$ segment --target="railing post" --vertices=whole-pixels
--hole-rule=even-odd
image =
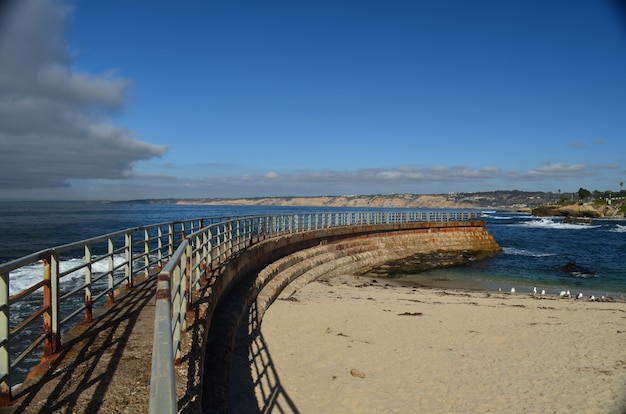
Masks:
[[[181,359],[180,342],[182,326],[181,312],[182,306],[182,291],[181,287],[183,284],[182,279],[183,279],[181,263],[179,262],[175,267],[173,273],[172,284],[175,289],[172,289],[172,294],[173,298],[172,303],[172,313],[175,321],[172,334],[173,340],[173,344],[177,344],[176,349],[172,349],[176,366],[180,363]]]
[[[237,219],[235,222],[235,244],[234,242],[235,251],[241,250],[240,249],[240,219]]]
[[[202,254],[204,251],[204,246],[202,241],[204,233],[204,231],[194,237],[194,248],[195,252],[194,259],[195,265],[194,270],[195,271],[191,272],[190,288],[200,281],[205,267]],[[191,242],[191,240],[188,241]]]
[[[132,288],[133,284],[132,271],[132,232],[125,232],[125,250],[124,248],[125,255],[125,266],[126,288],[128,289]]]
[[[10,371],[10,344],[9,337],[10,333],[9,302],[9,272],[0,274],[0,344],[0,376],[2,379],[0,383],[0,403],[5,404],[11,401]]]
[[[92,288],[92,245],[85,245],[84,252],[86,265],[85,272],[85,316],[84,323],[91,323],[93,320]]]
[[[108,242],[108,267],[109,271],[108,276],[108,297],[107,304],[111,305],[115,302],[114,291],[114,269],[115,265],[114,258],[113,253],[114,255],[114,239],[109,237]]]
[[[190,287],[191,283],[191,271],[192,245],[189,241],[186,246],[185,263],[185,271],[181,278],[181,306],[180,310],[181,326],[181,333],[186,333],[187,323],[186,319],[187,311],[190,310],[191,296],[191,292]]]
[[[169,223],[168,228],[168,260],[173,256],[174,252],[174,237],[175,227],[174,223]]]
[[[162,232],[162,228],[160,224],[157,229],[157,265],[160,271],[161,267],[162,269],[163,263],[162,250],[163,246],[162,239],[163,235]]]
[[[42,358],[44,359],[51,356],[60,349],[59,312],[59,297],[58,290],[59,264],[56,252],[52,252],[50,255],[43,259],[43,277],[44,281],[43,292],[43,305],[46,310],[43,314],[43,327],[46,338],[44,341],[44,350]]]
[[[227,251],[226,258],[232,257],[233,253],[233,232],[234,234],[233,228],[232,221],[228,221],[226,225],[225,224],[226,229],[225,229],[227,240],[228,240],[227,245]]]
[[[147,227],[144,231],[144,262],[145,266],[144,273],[146,277],[149,277],[150,265],[150,237],[149,230]]]
[[[208,237],[207,246],[207,252],[208,250],[206,257],[208,257],[207,263],[207,267],[210,272],[213,268],[213,259],[214,255],[213,252],[213,235],[212,230],[216,227],[212,226],[214,227],[209,227],[207,237]]]

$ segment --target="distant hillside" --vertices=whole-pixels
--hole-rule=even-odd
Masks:
[[[457,193],[433,195],[403,194],[381,195],[333,196],[299,197],[269,197],[247,198],[222,198],[150,200],[142,200],[142,202],[208,205],[238,205],[261,206],[317,206],[340,207],[374,207],[397,208],[462,208],[485,209],[507,211],[527,211],[536,206],[552,203],[558,200],[560,195],[556,193],[515,191],[503,191],[468,193]]]

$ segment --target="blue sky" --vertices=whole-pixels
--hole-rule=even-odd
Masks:
[[[531,1],[235,1],[229,2],[116,0],[100,1],[21,0],[0,9],[0,166],[0,199],[114,199],[236,197],[465,192],[515,189],[534,191],[618,190],[626,175],[626,8],[618,1],[567,0]]]

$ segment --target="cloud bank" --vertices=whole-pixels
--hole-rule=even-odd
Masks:
[[[163,155],[166,148],[137,140],[132,131],[107,123],[107,114],[123,109],[125,93],[130,85],[128,80],[108,74],[96,76],[75,71],[65,43],[64,34],[67,16],[70,10],[57,0],[20,0],[5,5],[0,23],[0,163],[2,170],[0,177],[0,189],[31,189],[68,186],[71,179],[119,179],[129,177],[136,162]]]
[[[490,166],[475,168],[464,166],[414,166],[362,169],[351,171],[328,170],[324,171],[311,171],[307,170],[284,172],[269,171],[265,173],[234,176],[200,176],[185,178],[168,175],[135,176],[143,185],[126,192],[128,198],[150,187],[159,188],[157,198],[166,196],[180,198],[286,196],[304,196],[362,194],[417,193],[432,193],[465,192],[510,189],[533,191],[555,191],[559,188],[574,191],[597,179],[605,170],[617,171],[621,168],[617,165],[561,164],[547,161],[538,167],[527,170],[511,170]],[[609,185],[605,188],[589,187],[604,190],[613,187]]]

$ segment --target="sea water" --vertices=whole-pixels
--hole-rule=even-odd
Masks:
[[[537,218],[525,213],[485,213],[486,228],[504,251],[491,258],[474,262],[467,265],[435,270],[412,276],[425,282],[445,281],[450,286],[468,286],[489,290],[537,287],[551,291],[565,290],[602,293],[607,292],[626,294],[626,221],[597,219],[591,224],[568,224],[557,218]],[[0,264],[43,249],[81,240],[137,226],[203,217],[319,211],[353,211],[359,208],[250,206],[225,206],[158,204],[135,202],[112,203],[102,202],[0,202]],[[12,277],[11,286],[29,286],[39,280],[41,274],[40,270],[31,273],[24,271],[17,277]],[[571,261],[588,272],[569,272],[561,269]]]
[[[531,293],[536,286],[538,291],[545,290],[547,295],[569,290],[573,296],[582,293],[586,297],[593,295],[597,297],[608,294],[612,296],[626,296],[626,222],[622,220],[595,219],[592,224],[565,224],[561,218],[538,218],[527,214],[493,213],[485,215],[487,229],[504,251],[490,258],[451,268],[437,269],[416,275],[406,275],[406,279],[423,285],[453,288],[465,288],[492,291],[509,291],[513,287],[517,293]]]
[[[562,290],[570,290],[573,295],[579,294],[601,296],[607,293],[618,298],[626,296],[626,221],[596,220],[591,224],[567,224],[556,218],[537,218],[526,214],[490,213],[485,215],[487,229],[504,251],[488,259],[475,261],[467,265],[441,269],[402,276],[403,281],[424,286],[495,291],[508,291],[514,286],[518,293],[531,292],[533,287],[555,295]],[[204,217],[303,212],[338,211],[354,211],[358,208],[226,206],[155,204],[140,202],[109,203],[103,202],[0,202],[0,264],[40,250],[137,226]],[[34,264],[11,273],[10,289],[12,295],[42,279],[41,265]],[[42,304],[20,303],[12,306],[12,320],[23,306],[26,316]],[[62,267],[71,267],[73,262],[82,258],[63,258]],[[581,271],[568,271],[563,268],[573,260]],[[33,327],[32,335],[37,336],[40,332],[39,327]],[[31,356],[30,366],[37,363],[37,356]],[[77,276],[76,284],[82,283]]]

